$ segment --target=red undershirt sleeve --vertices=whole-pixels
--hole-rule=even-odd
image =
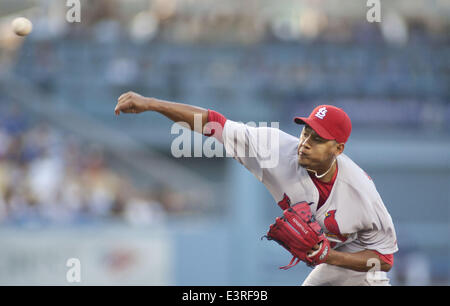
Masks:
[[[227,120],[226,117],[219,113],[215,111],[208,109],[208,114],[207,123],[204,128],[204,135],[209,137],[212,136],[219,140],[219,141],[223,143],[222,135],[223,129]]]
[[[371,251],[373,251],[377,254],[380,259],[381,260],[386,263],[390,265],[391,266],[393,266],[394,262],[394,258],[393,254],[382,254],[374,250]]]

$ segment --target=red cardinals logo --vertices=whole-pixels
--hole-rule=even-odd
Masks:
[[[290,207],[291,203],[291,202],[290,198],[286,195],[286,193],[283,194],[283,198],[282,200],[278,202],[279,207],[284,210]]]
[[[327,236],[339,239],[340,241],[345,242],[348,238],[345,234],[341,234],[338,224],[335,218],[336,210],[330,210],[332,211],[328,211],[325,215],[324,224],[325,226],[328,231]]]

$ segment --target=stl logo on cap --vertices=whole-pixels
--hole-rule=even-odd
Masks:
[[[317,111],[318,112],[314,115],[320,119],[324,119],[325,115],[326,115],[327,111],[326,107],[322,107]]]
[[[348,116],[342,109],[332,105],[319,105],[310,113],[309,117],[295,117],[294,122],[298,124],[307,124],[321,137],[329,140],[334,139],[340,143],[345,143],[350,135],[352,127],[350,118]]]

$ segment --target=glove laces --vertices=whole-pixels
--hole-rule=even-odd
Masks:
[[[297,258],[294,256],[291,260],[289,264],[285,266],[278,268],[281,269],[285,270],[289,269],[294,266],[298,264],[300,260],[301,259]],[[296,260],[294,264],[294,262],[295,258]]]

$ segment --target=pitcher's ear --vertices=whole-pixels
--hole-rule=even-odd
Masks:
[[[336,157],[342,153],[343,153],[345,147],[345,143],[337,143],[337,155],[335,154]]]

